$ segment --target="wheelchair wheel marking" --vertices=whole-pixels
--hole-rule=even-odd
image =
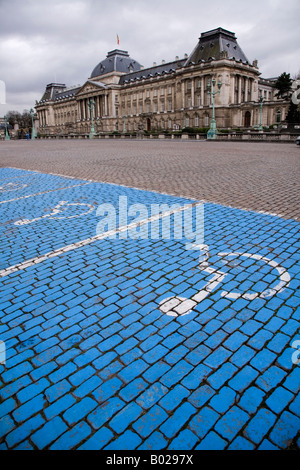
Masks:
[[[94,206],[89,204],[83,203],[68,203],[68,201],[61,201],[58,205],[53,208],[52,212],[43,216],[32,219],[22,219],[15,222],[14,225],[20,226],[25,225],[31,224],[32,223],[46,218],[55,219],[68,219],[77,218],[86,215],[92,211],[94,210]],[[63,209],[60,208],[64,206],[84,206],[88,207],[88,210],[79,214],[71,216],[58,216],[56,215],[64,211],[64,207]]]
[[[160,302],[159,307],[160,311],[166,315],[175,317],[189,314],[194,310],[192,309],[212,293],[224,279],[227,274],[222,271],[217,270],[208,266],[208,247],[203,245],[201,248],[207,251],[205,256],[200,255],[200,264],[199,269],[213,275],[212,279],[199,292],[189,299],[177,296],[165,298]],[[260,293],[246,294],[224,291],[223,290],[220,296],[228,299],[235,300],[239,298],[243,298],[247,300],[253,300],[258,297],[263,298],[269,298],[282,291],[289,286],[291,278],[287,270],[274,261],[260,255],[245,253],[234,252],[232,253],[226,252],[218,253],[219,257],[232,256],[238,256],[255,259],[256,260],[263,261],[270,266],[278,271],[280,278],[280,280],[277,285]]]
[[[5,184],[1,186],[0,187],[0,193],[4,193],[8,192],[15,191],[23,189],[29,185],[27,184],[25,184],[17,183],[10,182]]]

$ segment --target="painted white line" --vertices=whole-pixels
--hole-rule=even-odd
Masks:
[[[30,170],[30,173],[26,174],[24,174],[17,176],[11,176],[0,178],[0,181],[2,181],[6,180],[22,178],[30,176],[35,176],[39,173]],[[8,167],[2,167],[5,168],[13,169],[17,169],[20,170],[18,168]],[[0,167],[0,171],[1,173],[1,169]]]
[[[17,201],[19,200],[26,199],[31,197],[35,197],[41,195],[53,192],[58,191],[64,190],[87,185],[92,183],[90,182],[84,182],[86,183],[81,183],[76,185],[58,188],[45,191],[37,193],[19,197],[20,198],[15,198],[3,201],[0,201],[0,204]]]
[[[290,219],[282,214],[275,213],[261,210],[250,209],[245,207],[237,207],[230,205],[226,205],[215,201],[203,199],[198,199],[193,196],[183,195],[185,196],[172,193],[166,193],[148,189],[140,187],[134,187],[102,180],[103,181],[89,179],[81,177],[75,177],[63,174],[49,173],[45,173],[41,171],[35,170],[25,170],[43,174],[47,174],[55,176],[59,176],[64,178],[81,180],[84,181],[88,181],[93,183],[108,184],[114,186],[137,190],[157,194],[168,196],[172,196],[178,198],[185,199],[198,202],[204,204],[211,204],[220,206],[226,208],[241,210],[249,213],[250,212],[257,214],[276,217],[286,220]],[[4,167],[9,168],[22,170],[22,169],[14,167]],[[290,220],[298,220],[298,216]]]
[[[97,241],[103,240],[105,239],[123,232],[129,231],[135,228],[148,224],[152,222],[172,215],[178,212],[184,211],[202,204],[196,203],[187,204],[179,208],[172,210],[167,211],[161,214],[157,214],[141,221],[137,222],[124,226],[118,228],[95,236],[58,249],[40,256],[36,257],[13,266],[7,268],[0,271],[0,278],[7,276],[13,273],[27,268],[38,264],[42,262],[53,258],[59,256],[68,252],[82,247],[90,244]]]
[[[225,208],[236,209],[248,212],[253,212],[256,214],[271,216],[286,219],[285,215],[260,210],[260,211],[243,207],[237,207],[230,205],[226,205],[215,201],[203,199],[198,199],[192,196],[186,195],[177,195],[179,194],[161,192],[140,187],[135,187],[129,186],[122,184],[113,183],[109,181],[102,180],[102,181],[87,179],[80,177],[79,179],[85,181],[90,181],[94,183],[107,184],[114,186],[127,188],[128,189],[132,189],[140,191],[145,191],[151,193],[174,197],[188,200],[197,201],[203,204],[211,204],[220,206]],[[55,176],[59,176],[67,178],[75,179],[77,178],[67,175],[58,174],[52,173],[47,173]],[[297,221],[297,218],[293,219]]]

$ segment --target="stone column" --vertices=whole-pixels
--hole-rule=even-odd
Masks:
[[[99,94],[96,98],[96,113],[97,117],[100,117],[100,98]]]
[[[104,115],[107,116],[108,114],[108,97],[106,93],[104,96]]]
[[[182,102],[182,107],[184,110],[185,106],[185,84],[184,80],[182,80],[181,85]]]
[[[246,76],[245,81],[245,102],[248,102],[248,82],[249,80]]]
[[[241,102],[241,90],[242,82],[242,78],[240,75],[238,78],[238,104],[242,103]]]
[[[204,80],[202,76],[201,79],[201,106],[204,106]]]
[[[191,81],[191,105],[193,109],[194,107],[194,78],[192,78]]]

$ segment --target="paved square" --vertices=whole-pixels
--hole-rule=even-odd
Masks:
[[[299,447],[300,413],[299,400],[300,378],[299,351],[300,280],[299,261],[299,223],[296,219],[263,213],[261,208],[246,210],[210,202],[204,203],[205,247],[189,249],[191,240],[187,238],[177,239],[174,229],[175,213],[170,216],[171,232],[169,239],[137,237],[151,224],[148,219],[139,226],[127,220],[127,237],[116,229],[113,237],[97,235],[96,228],[100,218],[97,209],[102,203],[111,204],[118,209],[119,198],[127,196],[128,205],[139,204],[150,210],[152,204],[178,205],[186,213],[188,207],[202,205],[196,194],[176,196],[87,180],[87,175],[68,177],[52,174],[59,171],[38,172],[34,164],[29,171],[8,166],[0,168],[1,250],[0,279],[1,310],[0,315],[0,363],[0,449],[190,450],[203,449],[282,449]],[[157,220],[161,225],[166,213]]]

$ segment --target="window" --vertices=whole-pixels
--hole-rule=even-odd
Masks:
[[[194,121],[194,123],[195,127],[199,127],[199,117],[200,116],[196,115]]]
[[[281,109],[277,109],[276,114],[276,123],[280,123],[281,121]]]
[[[165,104],[163,100],[161,103],[161,112],[164,112],[165,110]]]
[[[172,111],[172,100],[169,100],[168,103],[168,111]]]

